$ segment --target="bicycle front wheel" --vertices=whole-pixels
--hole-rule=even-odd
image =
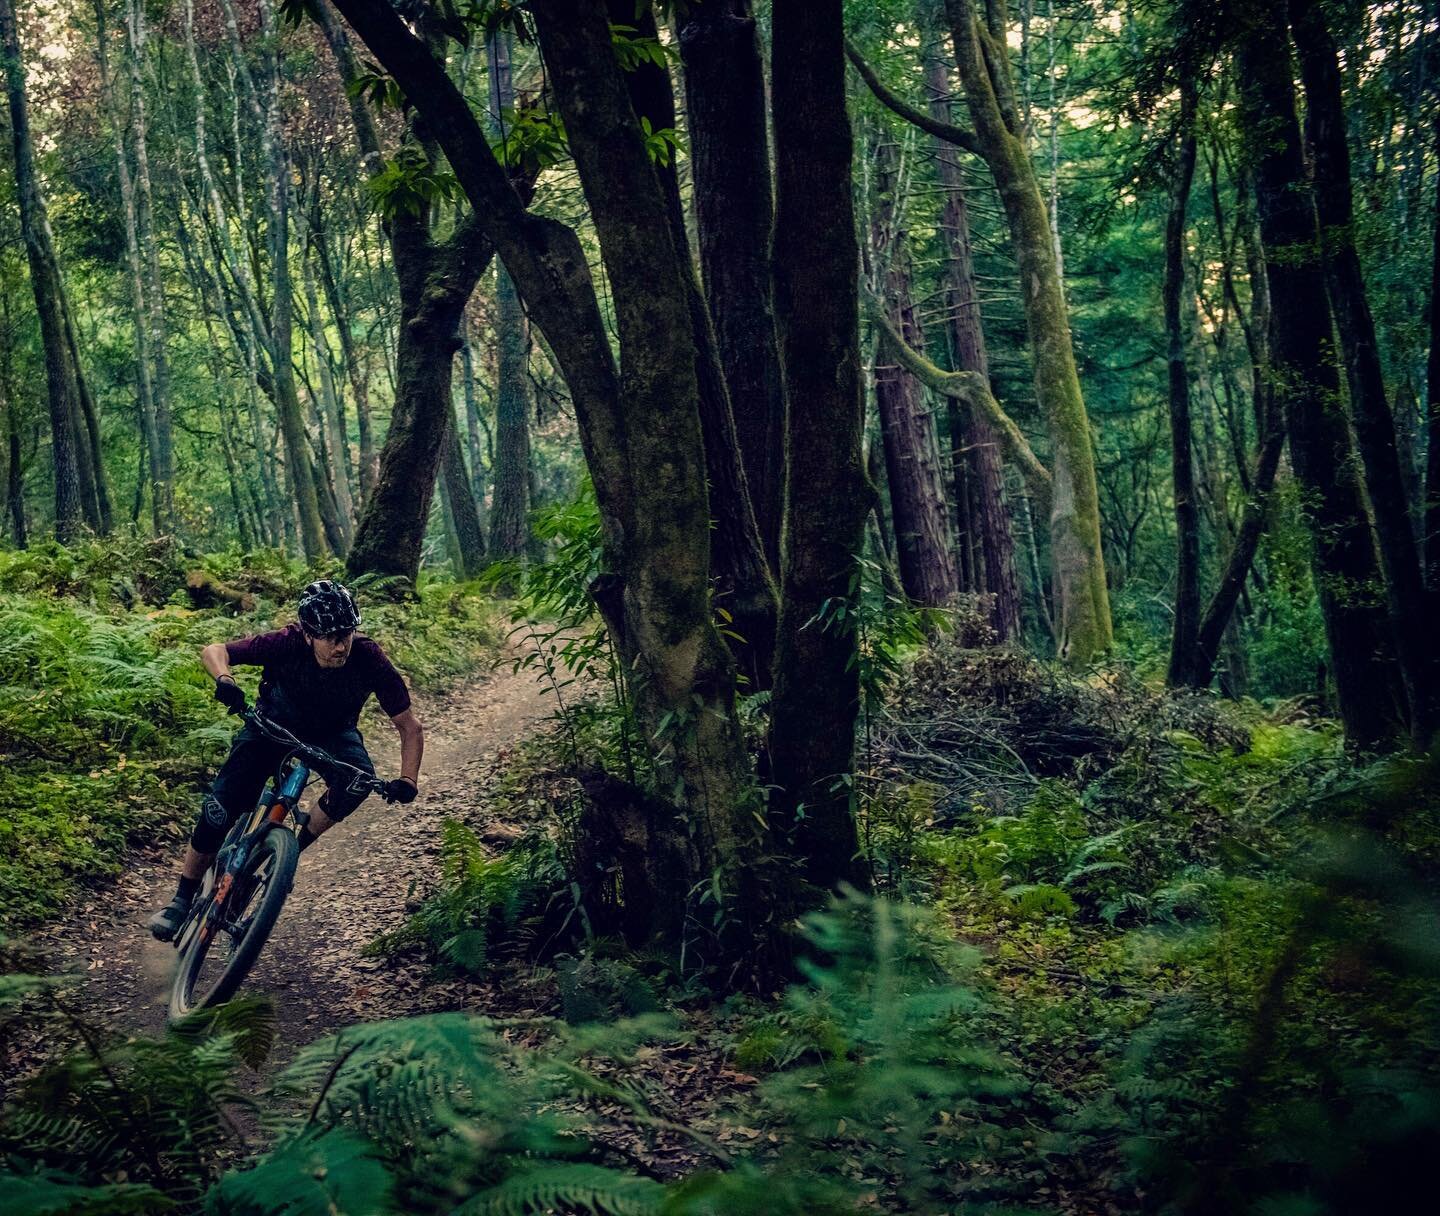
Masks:
[[[292,832],[278,828],[268,832],[256,845],[237,875],[218,917],[212,919],[207,908],[196,918],[187,943],[182,944],[180,962],[171,992],[169,1020],[177,1021],[197,1009],[221,1004],[233,996],[253,966],[274,927],[293,884],[299,849]]]

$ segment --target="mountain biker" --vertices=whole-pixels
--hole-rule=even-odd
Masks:
[[[200,660],[215,681],[215,697],[234,715],[246,710],[246,696],[231,674],[231,665],[260,665],[263,669],[258,698],[260,712],[311,745],[373,775],[374,769],[357,725],[362,706],[372,692],[400,735],[401,776],[386,783],[385,797],[406,804],[416,798],[423,747],[423,728],[413,711],[405,683],[377,642],[356,633],[362,617],[351,592],[337,581],[323,580],[308,584],[298,601],[298,622],[282,630],[205,646]],[[183,923],[208,868],[233,821],[254,809],[262,787],[288,749],[248,722],[238,734],[208,793],[186,850],[175,896],[146,923],[158,940],[169,941]],[[299,837],[300,851],[355,809],[365,798],[330,783]]]

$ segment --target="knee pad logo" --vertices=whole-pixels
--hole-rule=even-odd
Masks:
[[[209,823],[216,826],[224,826],[228,819],[228,814],[222,804],[212,796],[208,796],[203,800],[202,807],[205,820]]]

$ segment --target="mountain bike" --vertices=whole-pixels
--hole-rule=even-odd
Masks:
[[[232,997],[251,970],[274,927],[292,887],[299,854],[298,833],[310,820],[298,804],[306,785],[318,774],[336,786],[343,780],[347,792],[360,795],[385,794],[386,782],[301,740],[253,708],[242,715],[243,720],[288,749],[264,788],[254,811],[234,822],[202,883],[201,891],[173,940],[180,957],[170,996],[169,1019],[175,1022],[197,1009],[220,1004]]]

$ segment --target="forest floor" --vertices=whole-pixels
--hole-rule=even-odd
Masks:
[[[485,816],[484,793],[509,750],[554,711],[554,696],[528,671],[515,671],[505,662],[446,693],[417,696],[416,709],[427,731],[421,797],[408,808],[370,801],[306,852],[280,923],[243,989],[275,998],[279,1032],[265,1072],[281,1067],[299,1047],[350,1024],[472,1004],[453,984],[428,984],[429,967],[416,961],[404,966],[362,953],[370,940],[401,925],[436,878],[441,823],[460,814],[487,839],[503,843],[513,830]],[[176,955],[172,947],[151,938],[144,920],[173,894],[179,847],[168,845],[138,850],[126,874],[88,895],[73,914],[33,934],[30,941],[47,955],[55,971],[81,972],[80,1002],[96,1020],[123,1032],[159,1034],[163,1028]],[[398,737],[377,714],[366,726],[367,744],[381,776],[398,771]],[[309,790],[304,802],[313,803],[323,785]],[[506,1011],[520,1014],[513,992]]]

